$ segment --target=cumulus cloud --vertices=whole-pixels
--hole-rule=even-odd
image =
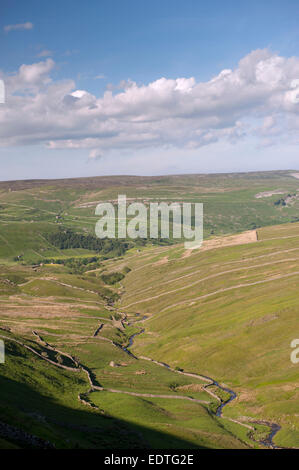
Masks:
[[[7,92],[6,105],[0,108],[0,145],[7,146],[44,143],[50,148],[86,148],[90,159],[97,159],[110,150],[135,150],[153,147],[195,148],[222,141],[234,143],[248,136],[254,136],[266,145],[282,139],[296,142],[298,138],[299,122],[299,57],[286,58],[265,50],[256,50],[243,58],[234,70],[224,69],[216,76],[205,82],[196,81],[195,77],[184,77],[172,79],[162,77],[147,84],[138,84],[131,80],[123,82],[121,88],[107,90],[103,95],[98,97],[85,90],[77,90],[73,80],[54,82],[51,78],[51,73],[56,63],[51,59],[29,65],[23,64],[14,75],[5,77]]]
[[[41,77],[46,78],[46,82],[51,81],[47,76],[50,71],[54,66],[54,62],[52,59],[48,59],[44,62],[41,62],[30,65],[22,65],[19,70],[19,77],[21,85],[31,84],[33,85],[40,82]]]
[[[45,61],[43,61],[29,65],[24,64],[20,66],[18,73],[8,76],[5,80],[6,87],[10,93],[11,98],[11,102],[14,102],[15,93],[21,94],[28,97],[26,98],[34,103],[34,96],[25,93],[31,92],[34,90],[36,94],[35,99],[38,97],[41,92],[43,86],[51,84],[51,79],[49,75],[50,71],[54,68],[55,64],[52,59],[49,58]],[[46,98],[47,90],[44,90],[44,101]],[[21,108],[18,112],[22,112]]]
[[[21,30],[30,30],[33,28],[33,24],[30,22],[24,22],[26,23],[13,24],[4,26],[4,31],[7,32]]]

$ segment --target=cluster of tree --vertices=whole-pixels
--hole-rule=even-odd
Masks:
[[[144,246],[145,245],[147,241],[148,241],[154,245],[163,245],[161,246],[173,245],[174,243],[174,241],[170,238],[158,238],[156,239],[152,238],[147,239],[149,240],[145,240]]]
[[[249,229],[252,230],[260,228],[261,226],[259,225],[255,222],[251,222],[249,225]]]
[[[58,259],[54,258],[50,258],[42,259],[41,264],[56,264],[63,265],[69,268],[70,273],[75,274],[81,274],[88,270],[97,269],[95,268],[101,267],[101,259],[99,256],[89,257],[67,258],[62,258]]]
[[[286,202],[285,202],[284,198],[279,198],[281,199],[276,200],[274,203],[275,206],[282,205],[282,206],[286,206]]]
[[[278,206],[279,205],[286,206],[288,201],[292,200],[292,198],[296,198],[296,193],[293,194],[289,193],[286,197],[282,198],[279,199],[274,202],[274,205]]]
[[[125,276],[123,273],[119,272],[114,272],[107,274],[103,274],[102,273],[101,278],[105,284],[111,285],[115,284],[124,278]]]
[[[112,304],[117,301],[120,297],[118,293],[111,290],[109,288],[101,287],[99,292],[99,296],[104,300],[110,305],[114,305]]]
[[[120,256],[126,252],[132,245],[128,242],[122,240],[110,239],[100,239],[90,234],[86,235],[74,232],[70,229],[61,227],[58,231],[50,233],[47,236],[48,241],[53,245],[61,250],[66,249],[72,249],[81,248],[103,253],[104,254],[114,252],[116,256]]]

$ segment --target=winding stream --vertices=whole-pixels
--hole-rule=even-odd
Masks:
[[[190,373],[179,370],[174,369],[168,364],[164,362],[160,362],[140,355],[140,359],[148,360],[177,373],[188,376],[193,376],[203,380],[203,379],[210,383],[206,387],[213,385],[219,389],[229,394],[230,396],[228,400],[224,401],[220,398],[220,404],[217,408],[215,414],[218,417],[223,418],[223,411],[224,407],[237,398],[237,394],[233,390],[228,388],[221,385],[214,379],[210,377],[204,375],[200,375],[195,373]],[[278,424],[266,421],[260,420],[252,420],[251,423],[261,425],[268,426],[271,430],[268,436],[264,440],[256,441],[250,434],[250,437],[252,440],[269,448],[278,449],[279,447],[274,444],[273,439],[278,432],[281,428]],[[143,327],[141,330],[133,334],[129,338],[129,344],[125,347],[121,347],[127,354],[137,359],[139,358],[133,354],[128,348],[133,346],[135,337],[140,335],[146,331]],[[146,316],[137,322],[139,322],[144,319],[149,318]],[[235,420],[239,424],[244,426],[244,424]],[[246,427],[250,428],[250,426],[246,426]]]
[[[148,397],[156,397],[172,399],[176,398],[181,399],[191,400],[198,403],[205,404],[210,403],[187,396],[171,395],[162,395],[146,394],[134,392],[126,392],[121,390],[105,389],[100,385],[94,383],[95,378],[89,369],[81,364],[71,355],[60,351],[44,341],[36,331],[32,331],[33,335],[47,348],[60,354],[71,360],[75,367],[63,365],[43,356],[33,348],[16,339],[2,335],[0,335],[4,339],[12,341],[19,344],[49,363],[61,368],[76,372],[80,369],[86,373],[91,388],[87,394],[93,391],[101,391],[105,390],[109,392],[118,393],[123,393],[137,396]],[[145,329],[141,328],[138,332],[136,332],[129,337],[128,345],[125,347],[111,341],[115,346],[119,347],[126,353],[137,360],[142,359],[150,361],[162,367],[164,367],[174,372],[190,377],[195,377],[208,382],[205,387],[206,392],[218,399],[220,403],[216,410],[215,415],[223,419],[223,408],[237,397],[236,393],[232,390],[219,384],[216,380],[206,376],[174,369],[166,363],[157,361],[143,356],[137,357],[128,349],[134,345],[134,338],[144,333]],[[252,440],[269,448],[278,448],[273,441],[274,437],[281,428],[278,424],[260,420],[251,420],[251,424],[257,424],[267,426],[272,430],[264,440],[256,441],[250,432],[249,436]],[[224,402],[212,392],[207,390],[212,384],[219,389],[228,393],[231,397]],[[83,394],[78,394],[78,400],[85,404],[97,408],[99,408],[91,402],[86,401]],[[236,420],[226,418],[253,431],[253,427]]]

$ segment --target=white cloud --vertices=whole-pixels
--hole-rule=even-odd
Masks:
[[[5,79],[6,88],[7,88],[13,103],[16,92],[25,96],[27,96],[27,101],[32,100],[32,105],[44,86],[51,83],[51,79],[49,75],[50,71],[54,68],[55,64],[51,58],[49,58],[45,61],[43,61],[29,65],[25,64],[21,65],[17,73],[9,76]],[[25,94],[32,91],[33,89],[36,94],[35,98],[30,94]],[[44,102],[46,99],[47,90],[44,90]],[[18,112],[22,112],[21,108]]]
[[[46,49],[42,50],[35,56],[42,58],[47,57],[48,57],[53,55],[53,51]]]
[[[77,90],[73,92],[72,91],[71,96],[72,96],[79,99],[84,97],[84,96],[88,94],[85,90]]]
[[[41,62],[30,65],[22,65],[19,70],[19,74],[20,82],[26,84],[35,84],[40,82],[41,78],[46,78],[46,82],[51,81],[48,77],[49,72],[51,71],[54,66],[54,61],[51,59],[47,59],[45,62]]]
[[[4,26],[4,31],[7,32],[21,30],[30,30],[33,28],[33,24],[30,22],[24,22],[26,23],[13,24]]]
[[[267,145],[284,139],[289,142],[298,142],[299,118],[299,105],[296,99],[299,92],[299,57],[285,58],[266,50],[257,50],[244,57],[234,70],[225,69],[207,82],[197,82],[194,77],[170,79],[162,77],[148,84],[138,85],[130,80],[122,83],[121,88],[107,91],[99,98],[85,90],[78,90],[72,80],[53,82],[50,75],[55,65],[52,59],[29,65],[23,64],[14,75],[5,77],[7,93],[6,105],[0,108],[0,145],[7,146],[45,143],[49,148],[87,148],[91,159],[95,159],[110,151],[129,151],[155,147],[166,148],[187,148],[192,149],[218,142],[236,142],[247,137],[254,136]]]

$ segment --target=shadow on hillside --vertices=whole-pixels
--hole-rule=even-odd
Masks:
[[[52,398],[38,393],[29,386],[0,375],[0,438],[17,445],[22,448],[33,448],[38,447],[26,439],[25,433],[29,433],[53,444],[57,448],[88,448],[111,449],[185,449],[204,448],[165,433],[111,417],[106,417],[95,411],[88,411],[70,408],[57,403]],[[8,433],[1,424],[5,423],[24,433],[24,438],[20,438],[20,433]]]

